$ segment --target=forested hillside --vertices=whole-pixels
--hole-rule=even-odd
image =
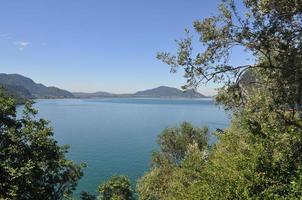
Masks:
[[[65,90],[60,89],[55,87],[47,87],[42,84],[35,83],[34,81],[29,78],[16,74],[2,74],[4,73],[0,74],[0,85],[4,86],[10,92],[8,93],[12,93],[16,94],[22,98],[26,98],[30,99],[35,98],[72,98],[73,94]]]

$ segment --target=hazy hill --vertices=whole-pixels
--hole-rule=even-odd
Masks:
[[[60,89],[55,87],[47,87],[42,84],[35,83],[34,81],[29,78],[16,74],[8,74],[0,73],[0,85],[5,87],[9,89],[7,90],[16,94],[21,94],[22,97],[23,95],[27,98],[70,98],[74,97],[73,94],[65,90]]]
[[[89,98],[108,97],[124,97],[133,98],[137,97],[158,98],[202,98],[207,97],[199,93],[192,90],[189,90],[185,92],[179,89],[171,87],[163,86],[147,90],[137,92],[133,94],[114,94],[106,92],[85,93],[77,92],[73,93],[74,96],[78,98]]]
[[[179,89],[171,87],[162,86],[155,88],[137,92],[133,94],[114,94],[106,92],[85,93],[81,92],[69,93],[71,92],[54,87],[48,87],[42,84],[36,83],[31,79],[17,74],[8,74],[0,73],[0,86],[4,87],[6,91],[9,95],[21,100],[24,99],[47,98],[91,98],[114,97],[136,97],[159,98],[202,98],[207,97],[193,90],[189,90],[185,92]]]
[[[2,89],[4,89],[4,93],[9,96],[14,98],[15,99],[17,104],[24,104],[28,99],[32,99],[34,98],[30,93],[28,90],[23,87],[19,86],[1,85]]]
[[[118,95],[110,93],[106,92],[100,92],[90,93],[78,92],[74,92],[73,95],[77,98],[90,98],[105,97],[115,97]]]
[[[140,91],[134,94],[134,96],[145,97],[153,97],[170,98],[174,98],[172,97],[179,98],[205,98],[206,96],[197,92],[193,90],[189,90],[185,91],[185,92],[179,89],[171,87],[163,86],[161,86],[156,88],[142,91]]]

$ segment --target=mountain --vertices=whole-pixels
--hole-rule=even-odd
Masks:
[[[111,97],[115,97],[122,98],[120,97],[136,98],[140,98],[144,97],[151,98],[203,98],[207,97],[193,90],[189,90],[185,92],[176,88],[169,87],[165,86],[161,86],[159,87],[147,90],[137,92],[133,94],[114,94],[106,92],[85,93],[77,92],[73,93],[73,95],[77,98],[98,98]]]
[[[164,86],[161,86],[156,88],[142,91],[140,91],[134,94],[134,96],[139,97],[151,97],[170,98],[205,98],[206,96],[197,92],[193,90],[182,91],[182,90],[176,88]]]
[[[17,104],[24,104],[28,99],[32,99],[34,98],[27,89],[24,88],[19,86],[1,85],[1,86],[4,90],[4,94],[11,97],[15,99]]]
[[[106,92],[101,92],[89,93],[79,92],[75,92],[73,93],[74,97],[79,98],[91,98],[106,97],[117,97],[118,95]]]
[[[28,90],[21,86],[8,85],[2,84],[1,86],[3,87],[6,93],[10,96],[17,96],[24,99],[33,99],[34,97]]]
[[[102,98],[109,97],[107,98],[119,97],[138,98],[142,97],[153,98],[202,98],[207,97],[193,90],[183,91],[179,89],[171,87],[163,86],[147,90],[137,92],[133,94],[116,94],[105,92],[85,93],[79,92],[71,93],[65,90],[60,89],[55,87],[48,87],[40,83],[36,83],[31,79],[18,74],[8,74],[0,73],[0,86],[4,87],[7,94],[21,101],[25,99],[48,98]]]
[[[65,90],[60,89],[55,87],[49,87],[45,86],[42,84],[36,83],[32,80],[29,78],[22,76],[18,74],[8,74],[0,73],[0,85],[4,87],[8,92],[16,94],[22,97],[24,97],[28,99],[41,98],[70,98],[74,97],[73,94]]]

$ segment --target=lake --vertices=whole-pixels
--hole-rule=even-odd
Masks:
[[[85,162],[88,166],[85,170],[85,175],[81,180],[78,187],[78,192],[83,190],[95,193],[100,182],[115,174],[124,174],[129,176],[135,186],[135,180],[144,174],[149,169],[151,151],[157,148],[156,141],[157,137],[164,128],[177,125],[183,121],[192,122],[194,125],[201,126],[207,125],[212,131],[218,128],[225,128],[229,122],[229,117],[225,112],[213,103],[212,99],[140,99],[115,98],[111,99],[81,99],[37,100],[33,106],[39,110],[38,116],[50,120],[55,133],[54,137],[58,140],[60,144],[69,144],[70,146],[68,157],[78,162]],[[215,140],[215,137],[209,137],[212,144]]]

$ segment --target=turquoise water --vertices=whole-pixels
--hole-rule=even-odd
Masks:
[[[207,125],[212,130],[226,127],[229,122],[228,115],[214,104],[211,99],[188,100],[182,99],[117,99],[71,99],[49,100],[38,100],[34,107],[39,110],[39,116],[50,120],[55,133],[55,138],[62,144],[69,144],[71,148],[68,155],[70,158],[78,162],[85,162],[88,166],[85,170],[85,175],[81,180],[78,187],[78,192],[83,190],[95,193],[96,189],[100,182],[114,174],[125,174],[129,176],[135,185],[135,179],[141,176],[148,170],[151,152],[156,148],[156,140],[157,136],[164,128],[177,125],[183,121],[189,121],[196,125],[201,126]],[[215,137],[210,137],[211,142],[215,141]]]

